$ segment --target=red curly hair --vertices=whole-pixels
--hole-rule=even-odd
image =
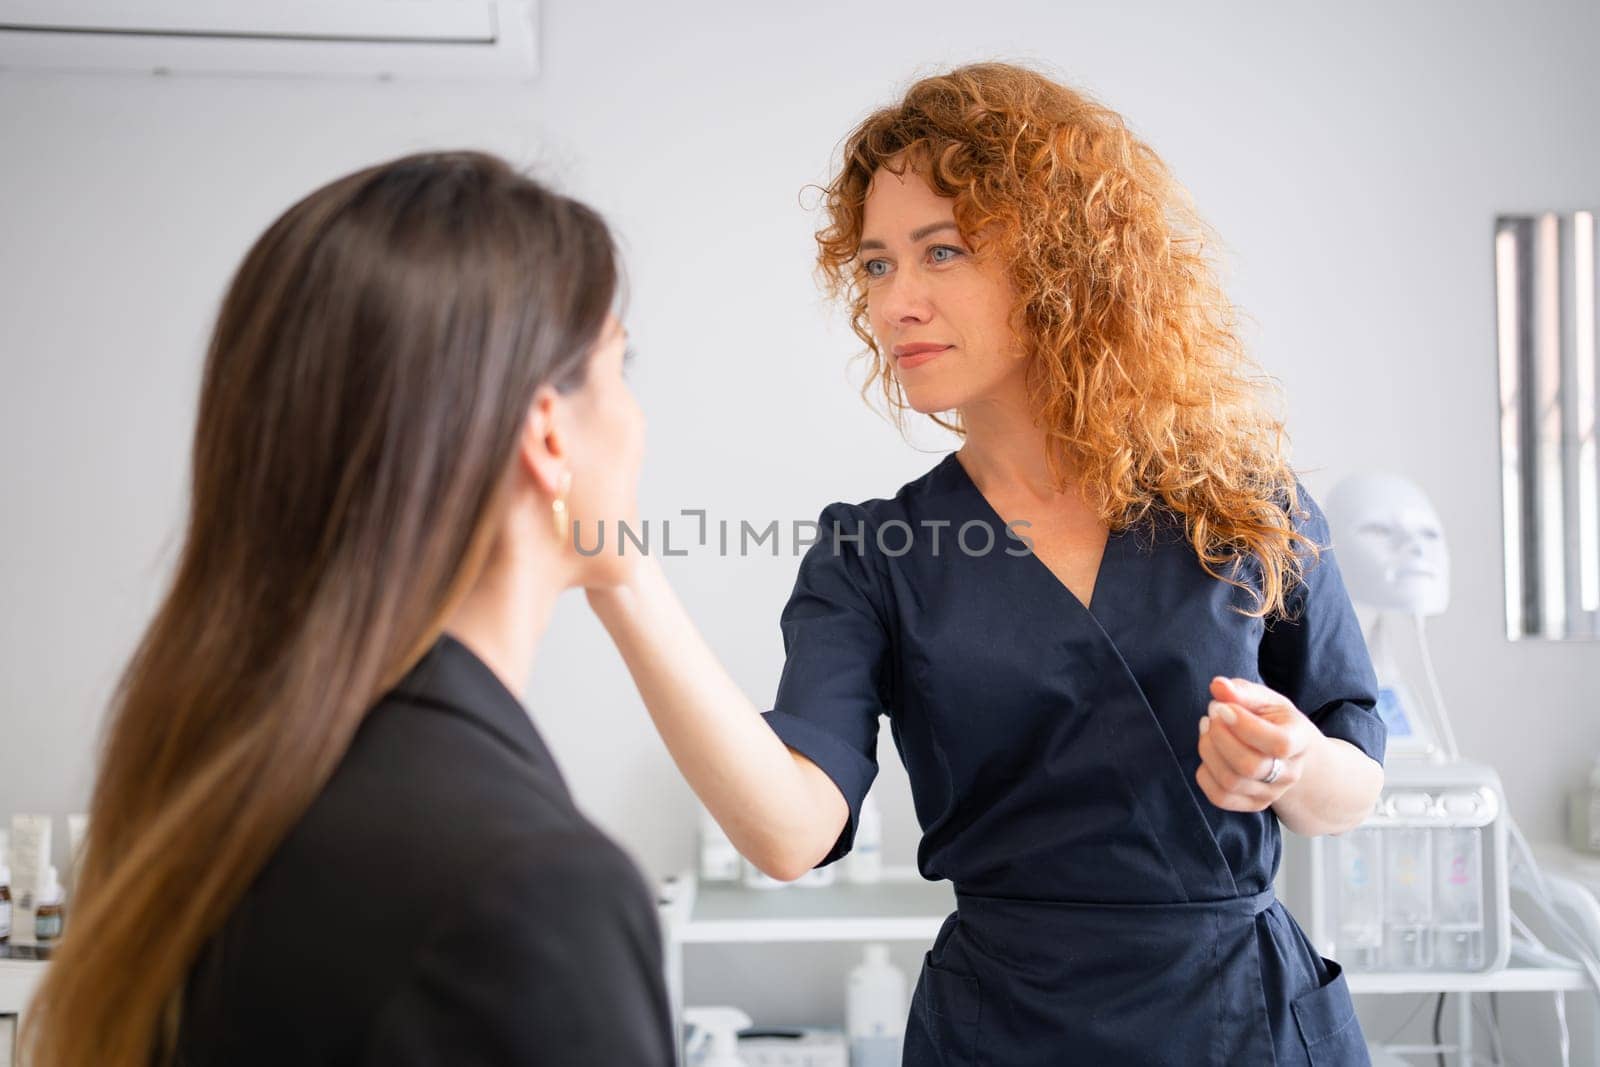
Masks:
[[[1320,545],[1298,531],[1292,515],[1302,516],[1295,474],[1286,459],[1284,423],[1265,402],[1278,388],[1249,358],[1236,332],[1237,310],[1223,292],[1206,247],[1215,234],[1155,152],[1131,133],[1118,113],[1036,71],[1003,62],[983,62],[917,80],[899,102],[870,113],[846,139],[838,171],[823,191],[827,225],[817,232],[819,282],[851,309],[851,324],[873,364],[862,395],[878,380],[895,421],[904,429],[905,398],[869,327],[864,265],[858,260],[866,195],[875,171],[918,172],[938,195],[954,198],[953,214],[965,240],[1005,263],[1017,298],[1011,323],[1027,354],[1027,389],[1060,490],[1068,487],[1064,470],[1076,469],[1083,498],[1113,530],[1127,527],[1161,504],[1180,516],[1205,571],[1250,593],[1258,606],[1247,615],[1283,614],[1288,593],[1306,571],[1297,541],[1317,557]],[[964,428],[935,414],[932,420],[964,437]],[[1245,562],[1253,575],[1236,577]]]

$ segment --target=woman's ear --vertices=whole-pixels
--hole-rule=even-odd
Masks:
[[[568,415],[565,402],[557,390],[548,385],[540,385],[536,390],[524,420],[518,455],[520,465],[541,492],[553,498],[560,494],[564,476],[570,471],[571,457],[568,450],[565,426]]]

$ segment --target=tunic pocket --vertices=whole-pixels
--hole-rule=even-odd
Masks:
[[[1342,966],[1336,961],[1322,957],[1329,974],[1327,982],[1295,998],[1292,1002],[1292,1010],[1310,1063],[1316,1067],[1370,1067],[1370,1059]]]
[[[981,995],[978,978],[947,969],[933,962],[931,950],[924,954],[922,982],[925,1002],[934,1041],[941,1054],[941,1063],[947,1067],[968,1067],[974,1063],[981,1009]]]

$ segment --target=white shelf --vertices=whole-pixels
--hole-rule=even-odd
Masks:
[[[1582,971],[1570,969],[1518,966],[1511,966],[1500,970],[1478,973],[1417,972],[1363,972],[1345,971],[1351,994],[1466,993],[1549,991],[1581,991],[1589,986]]]
[[[793,885],[774,889],[750,889],[736,883],[704,883],[685,873],[664,890],[668,937],[680,944],[857,941],[931,941],[956,905],[953,887],[947,882],[930,882],[918,876],[894,876],[874,884],[839,883],[815,887]]]

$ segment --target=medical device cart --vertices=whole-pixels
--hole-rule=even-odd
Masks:
[[[1442,993],[1457,994],[1455,1009],[1456,1044],[1444,1049],[1455,1053],[1455,1063],[1464,1065],[1474,1063],[1472,1019],[1473,995],[1490,993],[1573,992],[1588,989],[1587,980],[1580,970],[1525,965],[1517,960],[1514,951],[1511,964],[1499,970],[1475,973],[1414,972],[1346,972],[1348,987],[1355,996]],[[1435,1051],[1433,1046],[1386,1045],[1389,1051],[1402,1055],[1431,1057]],[[1595,1062],[1575,1058],[1573,1062]],[[1369,1033],[1367,1037],[1371,1042],[1376,1036]]]
[[[1467,761],[1431,762],[1396,760],[1387,765],[1385,787],[1372,815],[1356,831],[1311,839],[1286,831],[1277,891],[1320,952],[1342,963],[1352,995],[1455,994],[1455,1045],[1443,1047],[1462,1065],[1473,1063],[1473,997],[1481,993],[1564,993],[1590,989],[1585,972],[1527,959],[1514,949],[1510,933],[1511,900],[1510,865],[1503,790],[1493,769]],[[1431,1045],[1385,1046],[1397,1055],[1430,1056],[1438,1050]],[[1600,1067],[1600,1059],[1592,1052],[1580,1062]]]

